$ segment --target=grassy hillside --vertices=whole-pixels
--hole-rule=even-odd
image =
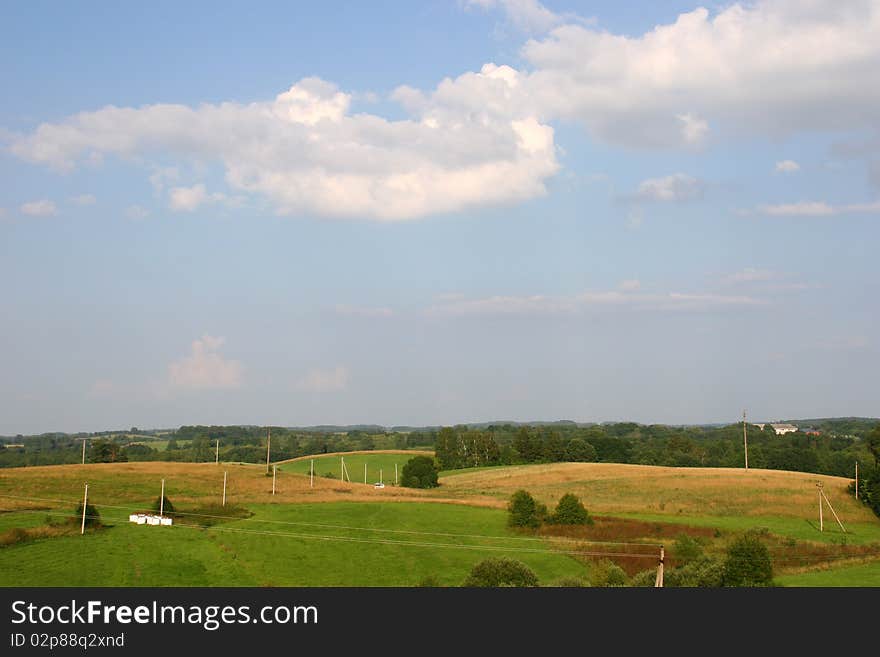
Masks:
[[[395,464],[400,474],[405,463],[414,456],[425,455],[432,456],[434,452],[410,450],[405,451],[383,451],[351,452],[343,454],[323,455],[312,457],[304,457],[285,462],[279,466],[283,471],[308,474],[313,460],[315,476],[319,478],[331,473],[334,479],[340,479],[341,457],[344,457],[346,469],[352,482],[364,483],[364,466],[367,466],[367,483],[372,484],[379,481],[381,469],[384,483],[389,484],[394,483]]]

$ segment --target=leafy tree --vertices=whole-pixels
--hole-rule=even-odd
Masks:
[[[551,520],[554,524],[567,525],[592,525],[593,521],[588,512],[577,496],[567,493],[560,498]]]
[[[880,423],[869,432],[865,438],[865,442],[874,459],[876,467],[880,467]]]
[[[113,442],[105,440],[97,440],[92,443],[90,453],[91,462],[96,463],[103,463],[127,461],[127,457],[122,453],[121,446]]]
[[[591,584],[595,587],[613,587],[626,586],[628,582],[628,578],[625,571],[618,565],[607,559],[603,559],[593,564],[591,571]]]
[[[676,561],[680,566],[696,560],[702,557],[704,553],[702,545],[695,539],[685,534],[681,534],[676,540],[672,552]]]
[[[533,587],[538,586],[539,582],[535,573],[520,561],[504,558],[490,558],[476,564],[469,575],[462,584],[465,587]]]
[[[565,460],[573,462],[595,462],[597,459],[597,453],[595,447],[591,444],[580,438],[572,438],[565,447]]]
[[[87,504],[85,508],[85,527],[98,527],[102,526],[99,512],[95,506],[91,504]],[[81,522],[83,517],[83,505],[81,501],[76,508],[76,521]]]
[[[767,549],[755,533],[747,533],[733,542],[727,550],[727,556],[723,569],[723,586],[728,587],[755,587],[771,585],[773,576],[771,559]]]
[[[508,525],[515,527],[526,527],[537,528],[541,523],[541,507],[531,495],[526,490],[518,490],[511,497],[508,507]]]
[[[725,563],[719,559],[702,556],[685,565],[666,571],[664,578],[664,586],[671,587],[687,587],[718,588],[724,585]]]
[[[435,446],[435,456],[442,469],[446,470],[458,468],[462,466],[462,460],[459,446],[458,437],[454,429],[450,427],[442,427],[438,435]]]
[[[433,458],[426,456],[416,456],[408,461],[402,468],[402,477],[401,482],[403,486],[415,488],[430,488],[438,486],[438,476],[439,470]]]

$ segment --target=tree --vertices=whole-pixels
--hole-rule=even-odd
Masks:
[[[539,582],[535,573],[522,562],[505,558],[489,558],[475,565],[462,585],[466,587],[533,587],[538,586]]]
[[[766,547],[754,533],[748,533],[735,540],[728,549],[723,571],[723,586],[728,587],[755,587],[771,585],[773,576],[771,560],[769,553]]]
[[[433,458],[426,456],[418,456],[411,459],[403,466],[401,482],[403,486],[415,488],[430,488],[438,486],[438,478],[439,470]]]
[[[871,453],[874,458],[875,464],[876,467],[880,467],[880,424],[877,424],[867,435],[865,439],[866,444]]]
[[[99,527],[102,525],[99,512],[95,506],[91,504],[87,504],[85,508],[85,527]],[[76,521],[82,521],[83,515],[83,504],[81,501],[76,508]]]
[[[560,498],[551,520],[554,524],[567,525],[592,525],[593,521],[588,512],[577,496],[567,493]]]
[[[676,540],[672,552],[676,562],[680,565],[685,565],[702,557],[704,553],[702,545],[695,539],[685,534],[681,534]]]
[[[597,453],[595,447],[591,444],[580,438],[572,438],[565,447],[565,460],[573,462],[595,462],[597,459]]]
[[[96,463],[103,463],[127,461],[127,457],[122,452],[120,445],[106,440],[97,440],[92,443],[90,451],[91,462]]]
[[[511,497],[508,507],[508,525],[515,527],[526,527],[537,528],[541,523],[542,519],[542,505],[539,505],[533,497],[525,490],[518,490]]]
[[[461,455],[458,437],[454,429],[450,427],[442,427],[438,435],[435,445],[435,456],[441,468],[445,470],[454,469],[461,467]]]

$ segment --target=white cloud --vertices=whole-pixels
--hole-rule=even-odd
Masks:
[[[742,283],[763,282],[773,280],[779,277],[779,273],[769,270],[749,267],[729,275],[724,278],[725,282],[732,283]]]
[[[641,285],[640,281],[636,279],[631,279],[619,282],[618,289],[624,291],[635,291],[640,289]]]
[[[385,307],[360,307],[340,304],[335,307],[335,312],[340,315],[351,316],[374,317],[389,317],[393,315],[393,311],[389,308]]]
[[[800,170],[800,165],[796,162],[792,160],[784,160],[776,163],[775,167],[775,171],[781,173],[788,173],[795,172]]]
[[[824,202],[815,202],[811,201],[785,204],[763,205],[758,208],[759,213],[771,216],[831,216],[845,214],[867,214],[880,213],[880,201],[875,202],[847,204],[834,206]]]
[[[169,206],[173,211],[192,212],[196,210],[204,204],[220,202],[226,200],[225,194],[217,193],[209,194],[204,184],[197,184],[191,187],[174,187],[169,190]]]
[[[761,0],[748,4],[731,4],[714,13],[702,7],[682,14],[672,23],[658,25],[640,35],[630,36],[573,24],[558,26],[544,39],[528,41],[521,53],[532,69],[525,84],[543,116],[567,117],[582,122],[593,135],[609,141],[639,147],[677,147],[697,145],[705,136],[710,122],[746,132],[786,136],[801,130],[850,130],[875,124],[880,108],[880,94],[875,75],[880,65],[880,5],[876,1],[808,2],[797,0]]]
[[[545,32],[563,23],[566,18],[553,12],[536,0],[465,0],[465,7],[479,7],[485,10],[494,9],[500,9],[504,11],[509,21],[519,29],[529,33],[540,33]]]
[[[303,378],[297,384],[297,389],[307,392],[320,393],[335,392],[343,390],[347,387],[350,379],[350,372],[345,366],[338,366],[332,369],[313,369]]]
[[[163,192],[167,184],[179,181],[180,177],[180,172],[178,167],[156,167],[151,175],[149,176],[149,180],[153,188],[155,193],[160,194]]]
[[[20,207],[20,213],[30,216],[53,216],[57,214],[57,205],[52,201],[43,199],[24,203]]]
[[[348,114],[350,95],[319,79],[307,77],[270,101],[242,104],[230,102],[196,107],[164,104],[133,108],[106,107],[97,111],[80,113],[59,123],[40,125],[32,134],[13,137],[11,151],[22,159],[69,171],[94,153],[148,161],[155,153],[191,162],[222,162],[227,184],[236,191],[267,197],[279,213],[364,218],[389,221],[410,219],[484,205],[521,201],[545,194],[544,180],[558,171],[553,130],[523,109],[500,101],[477,112],[444,102],[440,92],[425,100],[413,119],[392,121],[370,114]],[[477,78],[498,94],[516,82],[505,70],[490,67]],[[202,199],[197,188],[177,188],[177,205],[182,209],[196,206]],[[167,180],[153,165],[152,183],[159,188]],[[408,94],[399,90],[395,96],[402,98]]]
[[[149,211],[139,205],[133,205],[128,207],[125,211],[125,215],[128,219],[135,220],[140,220],[145,218],[149,215]]]
[[[81,206],[85,206],[94,205],[96,202],[96,197],[91,194],[82,194],[70,198],[70,202],[76,205]]]
[[[204,389],[223,389],[240,387],[242,379],[242,365],[237,361],[224,359],[218,352],[225,342],[225,338],[205,335],[191,343],[191,354],[168,365],[168,381],[172,387],[197,390]]]
[[[677,173],[666,177],[650,179],[641,182],[635,194],[635,198],[648,201],[679,202],[691,200],[698,198],[702,195],[704,184],[700,181],[686,174]]]
[[[568,297],[524,296],[496,296],[478,299],[453,301],[434,305],[426,309],[426,314],[439,316],[500,315],[539,315],[582,312],[591,310],[600,311],[604,309],[625,309],[647,311],[702,311],[732,307],[765,306],[768,300],[745,295],[670,292],[666,293],[640,293],[641,284],[636,281],[624,281],[617,290],[591,291]]]

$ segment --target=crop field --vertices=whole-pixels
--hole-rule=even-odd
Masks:
[[[379,481],[381,472],[382,479],[385,484],[394,483],[395,465],[401,473],[404,464],[413,457],[422,455],[433,456],[433,452],[409,450],[407,451],[384,451],[352,452],[344,454],[331,454],[300,458],[285,462],[278,467],[285,471],[309,475],[312,460],[314,460],[314,472],[316,477],[326,477],[340,480],[341,458],[344,458],[346,470],[352,482],[363,483],[366,465],[367,483],[373,484]]]
[[[378,472],[402,463],[417,452],[369,452],[344,455],[352,483],[316,475],[312,486],[307,474],[311,457],[279,464],[275,496],[264,465],[152,462],[14,468],[0,471],[0,585],[177,585],[414,586],[427,579],[438,585],[459,585],[473,564],[489,556],[506,556],[526,562],[546,585],[564,578],[588,579],[595,561],[604,557],[604,541],[626,541],[628,556],[619,562],[629,575],[655,566],[656,544],[670,545],[683,533],[703,541],[709,554],[721,554],[728,540],[738,532],[757,529],[764,533],[780,583],[793,586],[880,585],[880,520],[846,494],[848,480],[802,473],[579,463],[488,468],[447,474],[435,490],[415,490],[387,484],[383,490],[372,487]],[[596,518],[595,526],[576,528],[546,527],[537,534],[516,533],[506,527],[506,504],[511,492],[524,487],[552,509],[562,493],[576,493]],[[173,527],[146,527],[127,523],[128,512],[148,510],[165,478],[167,495],[180,513]],[[72,514],[82,495],[84,481],[89,483],[89,501],[98,507],[106,527],[80,534]],[[827,512],[824,532],[817,531],[817,480],[821,482],[849,531],[844,535]],[[221,503],[224,471],[227,475],[227,504],[242,513],[206,526],[199,515]],[[315,456],[317,475],[339,467],[339,455]],[[362,483],[364,462],[368,468],[368,486]]]

